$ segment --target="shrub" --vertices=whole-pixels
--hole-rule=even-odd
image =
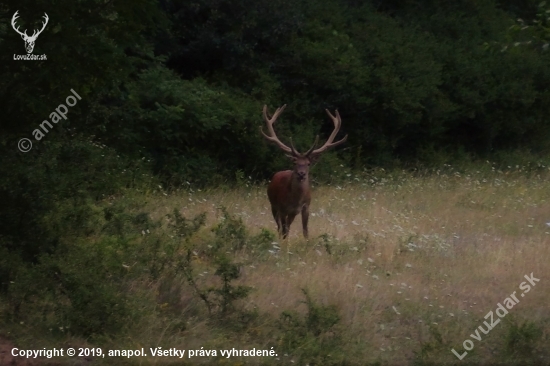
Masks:
[[[282,346],[285,351],[295,353],[300,359],[300,364],[323,365],[340,364],[345,357],[341,350],[343,340],[342,339],[337,325],[340,320],[337,308],[331,305],[325,306],[317,304],[311,297],[306,289],[301,289],[306,298],[303,302],[307,307],[307,312],[305,316],[301,316],[297,312],[291,311],[286,311],[282,312],[279,320],[279,327],[283,333],[281,341]]]

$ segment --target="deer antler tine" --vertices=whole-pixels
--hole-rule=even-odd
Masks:
[[[341,122],[341,118],[337,109],[335,111],[335,115],[333,115],[327,108],[326,111],[330,118],[332,119],[335,126]]]
[[[325,151],[329,148],[335,147],[343,143],[347,140],[347,135],[342,139],[336,142],[333,142],[340,129],[341,125],[341,118],[339,113],[336,108],[334,116],[327,108],[326,112],[332,120],[334,125],[334,129],[333,131],[327,140],[324,145],[319,148],[312,151],[311,154],[317,155]]]
[[[272,119],[273,118],[277,119],[279,115],[283,112],[286,107],[286,104],[285,104],[281,107],[277,108],[277,109],[273,115]]]
[[[292,137],[290,137],[290,143],[293,155],[297,156],[301,155],[296,149],[293,143]]]
[[[266,139],[270,139],[269,136],[264,133],[262,125],[261,127],[260,125],[259,129],[261,133]]]
[[[42,32],[45,28],[48,23],[49,19],[48,15],[45,12],[45,15],[43,17],[45,18],[45,22],[43,22],[43,25],[41,30],[37,32],[39,33],[38,34],[42,33]]]
[[[276,110],[272,117],[268,116],[268,109],[267,105],[264,105],[263,112],[263,116],[266,123],[266,127],[268,128],[268,135],[264,133],[262,128],[260,128],[263,135],[267,140],[276,144],[285,152],[294,154],[294,151],[279,140],[273,128],[273,125],[279,116],[284,110],[286,106],[286,104]]]
[[[308,156],[311,154],[318,143],[319,139],[319,135],[317,135],[315,140],[311,148],[303,155]]]
[[[16,12],[13,16],[11,22],[13,28],[16,32],[22,36],[23,36],[23,33],[19,30],[19,26],[16,27],[16,21],[19,17],[18,12],[17,10]],[[26,35],[26,29],[24,34]]]
[[[263,114],[265,118],[270,119],[272,118],[269,115],[268,109],[267,105],[264,105],[263,110]]]
[[[338,110],[336,109],[335,114],[338,122],[339,128],[341,124],[341,118]]]

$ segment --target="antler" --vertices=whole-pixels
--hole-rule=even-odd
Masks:
[[[334,125],[334,129],[330,136],[327,140],[324,145],[319,148],[314,150],[319,140],[319,136],[317,135],[314,143],[310,149],[304,154],[300,154],[293,145],[292,137],[290,140],[290,148],[279,140],[273,128],[273,125],[279,116],[284,111],[286,104],[276,110],[272,117],[268,117],[268,110],[267,105],[264,105],[263,110],[263,116],[268,130],[268,134],[265,134],[262,127],[259,128],[262,134],[267,140],[276,144],[282,150],[295,156],[302,156],[306,157],[312,155],[318,155],[330,148],[335,147],[343,143],[347,140],[348,135],[336,142],[333,141],[340,129],[342,121],[337,109],[333,116],[327,108],[326,111],[333,121]]]
[[[22,36],[28,37],[27,33],[26,35],[26,29],[24,33],[20,32],[19,29],[19,25],[16,29],[16,23],[15,25],[16,20],[19,16],[18,15],[18,11],[16,11],[16,12],[13,16],[11,22],[11,24],[13,28],[16,32]]]
[[[312,151],[313,147],[317,144],[318,136],[314,145],[305,155],[316,155],[321,153],[327,150],[327,149],[335,147],[343,143],[347,140],[348,135],[346,133],[346,136],[337,142],[332,142],[338,133],[340,129],[342,121],[340,116],[338,110],[335,111],[335,116],[331,114],[327,108],[326,111],[329,116],[330,116],[333,121],[334,125],[334,129],[330,136],[323,146],[319,148]]]
[[[49,19],[48,15],[45,12],[44,19],[45,17],[45,22],[43,22],[43,26],[41,30],[37,32],[38,31],[34,30],[33,35],[29,38],[34,38],[38,37],[38,36],[45,28],[48,23]],[[36,36],[35,34],[36,32]]]
[[[16,23],[15,25],[16,20],[19,16],[18,15],[18,11],[16,11],[16,12],[13,16],[11,22],[11,24],[14,30],[19,34],[26,39],[33,39],[37,37],[45,28],[48,23],[49,19],[48,15],[45,12],[44,19],[45,17],[45,22],[43,22],[43,25],[41,30],[40,31],[34,30],[33,35],[29,37],[26,32],[26,28],[24,32],[19,31],[19,27],[18,25],[16,29]]]
[[[262,127],[259,128],[262,134],[267,140],[276,144],[280,148],[287,153],[290,153],[294,155],[298,154],[291,141],[292,148],[287,146],[279,140],[273,128],[273,124],[279,116],[284,110],[286,106],[286,104],[276,110],[272,117],[268,117],[268,109],[267,105],[264,105],[263,110],[263,115],[268,131],[269,135],[265,134]]]

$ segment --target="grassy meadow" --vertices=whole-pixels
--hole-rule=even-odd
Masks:
[[[462,362],[508,361],[526,354],[550,362],[546,345],[549,340],[550,269],[546,262],[550,256],[550,185],[545,174],[527,174],[519,167],[504,172],[493,169],[460,174],[447,166],[444,171],[430,174],[386,173],[350,177],[347,184],[315,186],[311,207],[309,243],[302,238],[300,217],[293,222],[289,241],[274,244],[272,256],[260,261],[254,260],[253,247],[237,252],[235,260],[243,263],[241,282],[254,288],[243,305],[276,319],[284,308],[307,313],[302,289],[306,288],[319,304],[336,306],[342,319],[338,323],[348,362],[380,362],[384,364],[404,364],[414,359],[439,363],[457,363],[458,359],[451,353],[451,347],[463,354],[462,342],[483,322],[483,317],[514,291],[521,292],[518,287],[528,273],[541,280],[503,319],[481,342],[474,341],[474,348]],[[251,186],[246,188],[208,191],[192,190],[174,195],[149,199],[148,210],[153,217],[162,218],[175,206],[188,218],[206,211],[211,226],[218,220],[218,206],[222,205],[232,214],[240,218],[253,234],[264,228],[274,231],[275,226],[263,186]],[[199,338],[208,344],[210,336],[207,332]],[[541,331],[529,330],[531,325]]]
[[[191,350],[249,349],[275,349],[277,357],[220,357],[195,357],[189,358],[151,357],[118,358],[117,365],[208,364],[232,365],[253,364],[339,365],[550,364],[550,266],[550,183],[547,168],[528,169],[517,166],[501,171],[488,164],[484,169],[459,172],[449,165],[431,173],[374,171],[356,176],[350,173],[340,184],[314,184],[308,242],[302,237],[300,216],[292,224],[288,241],[278,241],[264,186],[243,182],[240,188],[194,189],[164,192],[161,188],[124,197],[111,197],[108,205],[120,200],[139,203],[139,211],[148,212],[151,221],[159,224],[135,233],[132,245],[160,246],[161,250],[147,254],[146,263],[158,263],[155,277],[134,276],[123,287],[135,296],[140,315],[124,326],[121,336],[84,339],[67,331],[58,334],[54,342],[107,349],[173,348]],[[174,208],[181,214],[187,231],[192,218],[205,213],[203,225],[188,233],[180,230],[186,241],[175,249],[162,249],[162,240],[175,236],[167,233],[175,226]],[[478,330],[490,311],[499,320],[496,310],[514,291],[519,302],[486,334]],[[522,298],[520,284],[532,273],[539,280]],[[129,271],[140,266],[125,257],[123,264]],[[469,352],[460,361],[451,350],[462,356],[466,339]],[[90,358],[99,364],[112,364],[113,359]],[[215,253],[222,253],[227,262],[220,261]],[[234,263],[238,273],[229,274]],[[28,337],[20,342],[30,345]]]

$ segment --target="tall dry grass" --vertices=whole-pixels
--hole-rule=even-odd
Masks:
[[[447,166],[445,170],[427,174],[379,171],[359,176],[350,175],[347,184],[314,185],[310,222],[310,242],[301,238],[301,222],[298,218],[292,226],[288,243],[279,243],[284,249],[270,256],[268,261],[253,262],[246,249],[238,253],[236,260],[245,263],[240,282],[255,288],[244,306],[272,316],[265,319],[276,319],[283,310],[306,311],[301,288],[307,288],[318,303],[337,306],[341,317],[340,328],[349,360],[361,364],[378,361],[392,365],[428,362],[439,364],[470,362],[480,363],[501,362],[516,362],[509,343],[511,324],[533,323],[543,331],[534,345],[534,358],[548,365],[550,354],[544,345],[550,344],[550,201],[549,175],[544,172],[525,172],[520,167],[503,172],[493,169],[460,173]],[[231,214],[241,217],[247,228],[255,234],[265,227],[274,232],[276,226],[270,212],[264,186],[252,185],[235,189],[200,190],[195,189],[148,197],[147,209],[155,219],[161,219],[175,207],[188,217],[207,211],[209,227],[217,222],[217,207],[223,204]],[[483,321],[483,317],[516,290],[519,301],[504,319],[479,342],[469,337]],[[203,322],[186,335],[182,334],[172,340],[185,347],[220,343]],[[524,276],[531,273],[541,281],[523,297],[519,297]],[[450,351],[464,352],[462,344],[465,339],[473,340],[474,348],[461,362]],[[291,354],[282,360],[293,361]]]

